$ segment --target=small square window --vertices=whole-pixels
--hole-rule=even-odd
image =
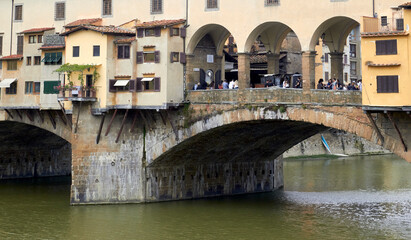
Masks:
[[[144,52],[144,62],[147,63],[154,63],[155,61],[155,52]]]
[[[265,6],[274,6],[279,5],[279,0],[265,0]]]
[[[29,44],[32,44],[36,43],[36,36],[34,35],[30,35],[29,38]]]
[[[218,0],[206,0],[206,9],[218,9]]]
[[[17,60],[10,60],[8,61],[7,62],[7,70],[11,71],[16,70],[17,70]]]
[[[151,13],[153,14],[158,13],[162,13],[163,9],[162,3],[163,5],[163,0],[151,0]]]
[[[38,35],[37,38],[37,42],[39,43],[43,43],[43,35]]]
[[[171,31],[171,36],[179,36],[179,28],[172,28]]]
[[[103,4],[103,8],[102,15],[105,16],[111,16],[112,14],[112,0],[103,0],[102,3]]]
[[[128,45],[119,45],[117,49],[118,50],[117,55],[118,59],[129,59],[130,57],[130,46]]]
[[[16,94],[17,92],[17,83],[16,81],[12,83],[11,83],[9,88],[6,88],[6,94]]]
[[[145,36],[155,36],[155,29],[153,28],[149,28],[151,29],[145,29]]]
[[[170,59],[171,57],[170,61],[173,63],[174,62],[179,62],[179,52],[171,52],[171,53]]]
[[[32,64],[31,61],[32,63],[32,57],[30,56],[26,58],[26,65],[28,65],[28,66]]]
[[[33,84],[33,82],[31,81],[29,82],[25,82],[25,94],[32,94],[33,92],[33,87],[34,89]]]
[[[41,63],[41,56],[34,56],[34,65],[40,65]]]

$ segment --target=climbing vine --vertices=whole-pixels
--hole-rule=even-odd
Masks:
[[[97,71],[97,66],[92,64],[74,64],[66,63],[59,68],[54,71],[60,73],[65,73],[67,74],[67,78],[69,82],[68,85],[73,86],[73,82],[71,80],[71,74],[77,72],[78,74],[78,80],[79,80],[82,87],[84,87],[84,78],[83,80],[84,73],[82,73],[86,70],[91,71],[89,70],[94,69],[93,74],[93,85],[97,80],[100,76],[100,75]]]

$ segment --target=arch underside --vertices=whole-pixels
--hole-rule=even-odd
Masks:
[[[196,135],[172,148],[154,161],[148,167],[167,167],[188,164],[224,163],[229,162],[248,162],[253,160],[270,159],[274,159],[293,146],[302,141],[314,135],[327,129],[327,127],[310,123],[293,121],[267,120],[252,121],[235,123],[219,127]]]
[[[8,121],[1,121],[0,126],[0,179],[7,179],[56,176],[67,176],[71,174],[71,144],[56,134],[35,126],[23,123]]]

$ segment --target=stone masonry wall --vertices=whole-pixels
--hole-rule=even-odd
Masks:
[[[71,173],[71,145],[68,143],[59,149],[35,148],[36,149],[23,147],[19,149],[14,149],[11,151],[2,151],[0,158],[0,179],[12,179],[21,178],[40,177],[63,176],[69,176]]]

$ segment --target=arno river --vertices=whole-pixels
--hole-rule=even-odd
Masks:
[[[187,201],[161,203],[100,206],[69,206],[70,178],[41,179],[29,181],[0,181],[0,239],[183,239],[411,239],[411,164],[394,156],[380,156],[322,160],[287,160],[284,164],[285,189],[271,193]]]

